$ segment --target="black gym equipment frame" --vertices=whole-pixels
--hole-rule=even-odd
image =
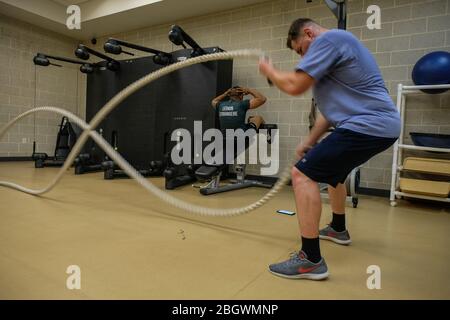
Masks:
[[[174,62],[171,54],[158,50],[138,45],[121,40],[112,38],[109,38],[104,45],[104,50],[109,53],[117,55],[122,53],[134,56],[134,54],[123,50],[122,47],[123,46],[137,50],[154,54],[153,59],[153,63],[160,65],[166,65],[170,64]]]
[[[32,158],[35,162],[35,168],[54,167],[62,167],[66,159],[72,148],[75,144],[81,131],[77,126],[72,124],[67,117],[63,116],[61,120],[57,137],[54,154],[51,158],[46,153],[42,153],[36,152],[36,141],[33,142],[33,151]]]
[[[79,58],[83,60],[87,60],[90,58],[90,54],[92,54],[106,61],[106,68],[111,71],[116,72],[120,69],[120,63],[114,59],[102,53],[88,47],[80,43],[75,51],[75,55]]]
[[[153,107],[157,102],[153,96],[149,97],[149,92],[158,92],[162,90],[157,81],[143,88],[126,99],[99,124],[98,131],[110,144],[139,170],[147,168],[148,164],[134,160],[141,156],[145,160],[145,154],[152,155],[154,141],[150,138],[144,140],[145,135],[151,136],[151,131],[146,130],[143,123],[147,122],[151,126],[155,126]],[[108,61],[102,61],[98,63],[98,67],[93,74],[88,75],[87,80],[86,105],[86,119],[88,123],[102,107],[122,89],[147,74],[158,70],[161,66],[154,64],[150,57],[142,57],[140,58],[116,61],[119,65],[117,72],[112,73],[107,71]],[[75,174],[81,174],[101,171],[105,171],[105,178],[110,179],[122,176],[116,165],[112,163],[103,150],[99,148],[93,140],[89,139],[79,156],[75,160]],[[142,145],[137,145],[134,151],[127,147],[126,141],[144,141]],[[122,146],[118,145],[117,138],[114,142],[114,136],[121,136]],[[135,115],[141,113],[141,117]],[[111,174],[110,166],[113,170]]]
[[[33,141],[33,152],[31,158],[35,163],[35,168],[52,167],[61,167],[63,164],[68,154],[75,143],[81,130],[76,125],[71,123],[67,117],[62,117],[57,136],[54,155],[50,156],[45,153],[40,152],[36,152],[36,141]],[[61,65],[50,62],[50,59],[74,64],[80,64],[80,71],[83,73],[88,74],[93,72],[95,68],[95,64],[87,63],[83,61],[76,60],[64,57],[55,56],[42,53],[37,53],[33,59],[33,63],[37,66],[41,66],[46,67],[52,65],[52,66],[63,67]]]
[[[50,65],[59,67],[63,67],[61,65],[53,63],[51,63],[49,59],[75,64],[80,64],[80,71],[83,73],[88,74],[93,72],[95,66],[96,65],[91,63],[87,63],[83,61],[76,60],[68,58],[50,55],[42,53],[37,53],[35,57],[33,59],[33,63],[36,65],[45,67]]]
[[[333,13],[337,19],[338,21],[338,28],[341,29],[345,30],[346,28],[346,18],[347,14],[346,9],[346,0],[324,0],[325,3],[328,7]],[[311,0],[306,0],[306,3],[310,3],[313,1]]]
[[[102,171],[101,161],[108,160],[103,150],[99,149],[97,145],[90,139],[87,144],[90,147],[85,147],[83,152],[82,152],[74,159],[75,174],[81,174]],[[74,53],[79,58],[83,60],[88,60],[91,54],[105,60],[95,64],[98,68],[94,70],[96,72],[91,72],[88,78],[94,73],[97,73],[106,69],[115,73],[120,72],[120,63],[114,59],[102,53],[88,47],[80,43]],[[103,134],[101,127],[98,133]]]
[[[85,145],[82,151],[74,160],[74,174],[77,175],[88,173],[97,172],[103,170],[102,165],[101,166],[102,161],[107,160],[106,153],[95,144],[94,141],[89,138],[88,142]],[[103,130],[100,128],[98,131],[101,136],[103,136]]]
[[[195,181],[194,168],[189,165],[171,165],[167,154],[176,143],[170,141],[170,135],[176,128],[184,128],[193,133],[193,121],[202,120],[204,130],[216,126],[215,114],[211,109],[210,100],[230,87],[232,80],[232,61],[225,60],[197,64],[171,73],[146,86],[123,101],[98,127],[107,141],[144,176],[164,175],[165,168],[172,172],[166,172],[166,187],[170,189]],[[152,56],[123,60],[119,60],[120,68],[116,73],[105,72],[105,61],[101,62],[95,72],[87,77],[87,88],[86,118],[89,122],[102,106],[118,92],[131,83],[147,74],[160,68],[162,65],[155,64]],[[91,141],[83,151],[75,167],[76,173],[104,170],[104,179],[112,179],[126,176],[123,171],[109,159],[105,158],[105,154]],[[183,49],[170,53],[175,61],[184,60],[191,57],[191,49]],[[204,48],[206,53],[213,53],[222,51],[219,47]]]
[[[101,167],[104,172],[104,180],[111,180],[117,178],[129,178],[129,176],[111,160],[107,159],[101,163]],[[154,161],[150,161],[149,168],[143,169],[136,169],[142,176],[146,177],[163,176],[163,171],[167,165],[167,161],[156,161],[152,160]],[[111,144],[114,150],[118,152],[118,132],[113,129],[111,139]]]
[[[333,13],[337,19],[338,23],[338,29],[346,30],[347,24],[346,26],[347,18],[347,9],[346,0],[324,0],[326,4]]]
[[[192,51],[191,56],[192,57],[200,56],[201,55],[209,53],[202,48],[201,48],[199,44],[192,39],[181,27],[177,25],[173,25],[170,31],[168,36],[170,41],[174,44],[180,46],[181,46],[186,49],[185,42],[190,46],[192,47]]]

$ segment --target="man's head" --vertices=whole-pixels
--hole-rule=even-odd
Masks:
[[[238,101],[243,100],[244,94],[244,92],[242,88],[238,86],[233,86],[235,87],[232,87],[228,95],[230,98],[230,99]]]
[[[312,20],[307,18],[299,18],[292,23],[288,33],[287,43],[287,47],[297,52],[299,55],[304,56],[314,39],[322,33],[327,30]]]

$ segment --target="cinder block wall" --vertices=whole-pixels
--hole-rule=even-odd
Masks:
[[[157,49],[170,51],[178,49],[168,41],[167,34],[172,24],[180,24],[201,46],[219,46],[226,50],[246,48],[261,48],[269,54],[276,66],[284,70],[292,70],[300,58],[285,47],[285,39],[290,23],[298,17],[311,17],[330,29],[336,27],[336,20],[323,1],[315,0],[307,4],[305,0],[276,0],[265,3],[159,25],[101,38],[96,49],[100,49],[107,37],[114,37]],[[350,0],[348,8],[348,30],[354,33],[374,54],[379,64],[388,88],[395,103],[398,83],[411,84],[411,71],[414,64],[421,56],[429,52],[439,50],[450,51],[450,0],[424,1],[420,0]],[[267,82],[257,73],[257,60],[237,59],[234,65],[233,84],[255,88],[265,94],[270,100],[256,111],[269,122],[277,123],[281,131],[280,144],[281,168],[285,165],[293,153],[297,143],[308,134],[308,116],[310,108],[311,94],[307,93],[299,97],[292,97],[280,92],[276,89],[268,87]],[[450,93],[440,95],[416,95],[408,97],[407,136],[409,131],[450,133]],[[362,169],[362,187],[389,189],[392,150],[389,150],[367,162]],[[366,27],[367,7],[372,4],[379,5],[381,9],[382,30],[370,30]],[[138,57],[143,53],[135,52]],[[256,167],[253,172],[259,172]]]
[[[418,59],[429,52],[438,51],[450,51],[450,1],[441,0],[433,1],[403,0],[392,0],[366,1],[354,1],[353,3],[363,3],[363,10],[351,10],[349,17],[349,30],[359,37],[374,54],[380,67],[387,86],[395,103],[396,101],[397,87],[399,83],[412,84],[411,73],[414,66]],[[408,132],[450,133],[450,95],[448,92],[440,95],[416,94],[407,96],[407,104],[405,138],[405,143],[412,143]],[[364,165],[362,172],[362,185],[373,188],[388,189],[391,177],[392,148],[374,158]],[[381,8],[382,30],[370,30],[364,26],[367,15],[364,10],[371,4],[377,4]],[[449,158],[448,155],[434,154],[423,152],[406,152],[404,155],[442,157]]]
[[[64,67],[60,68],[53,66],[43,67],[39,66],[35,67],[32,60],[35,54],[39,52],[57,56],[62,56],[74,58],[74,51],[77,41],[14,19],[0,14],[0,127],[19,114],[35,106],[55,106],[66,109],[84,118],[85,105],[83,101],[85,82],[85,76],[79,72],[79,66],[63,63]],[[0,157],[31,156],[33,140],[37,142],[37,151],[53,154],[56,141],[56,134],[61,116],[54,114],[40,112],[23,119],[6,134],[0,141]]]

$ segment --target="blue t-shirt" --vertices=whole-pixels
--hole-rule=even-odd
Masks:
[[[361,133],[380,137],[397,138],[400,133],[400,117],[396,107],[389,95],[376,62],[369,50],[351,33],[346,31],[333,29],[322,34],[313,41],[304,57],[299,63],[296,69],[304,71],[315,79],[313,94],[318,107],[326,119],[336,128],[344,128]]]

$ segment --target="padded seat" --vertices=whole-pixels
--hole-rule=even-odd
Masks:
[[[213,166],[202,166],[196,170],[195,173],[196,177],[200,180],[207,180],[211,178],[219,172],[220,168],[221,167]]]

